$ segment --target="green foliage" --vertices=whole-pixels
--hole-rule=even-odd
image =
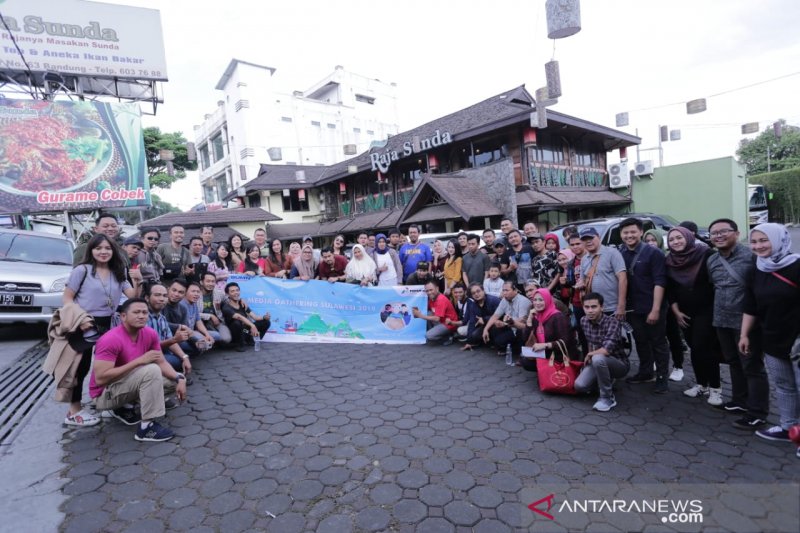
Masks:
[[[188,161],[187,141],[181,132],[163,133],[156,127],[149,127],[144,129],[144,143],[150,182],[151,187],[168,188],[177,180],[185,178],[187,171],[197,170],[197,161]],[[167,162],[160,159],[159,153],[161,149],[174,151],[174,159],[172,163],[174,169],[174,176],[168,174]]]
[[[751,184],[760,184],[765,185],[769,193],[773,194],[773,199],[769,202],[770,210],[770,219],[785,223],[792,222],[800,222],[800,166],[791,169],[775,172],[761,174],[750,176],[748,179]]]
[[[145,221],[162,215],[168,213],[182,211],[169,203],[161,200],[157,195],[151,193],[152,206],[142,214]],[[125,224],[136,225],[140,224],[140,211],[130,210],[124,211],[111,212],[119,219],[124,220]]]
[[[781,119],[782,129],[781,139],[776,138],[772,124],[754,139],[741,139],[736,153],[741,163],[745,165],[748,176],[766,173],[768,168],[767,155],[769,147],[769,166],[771,171],[777,171],[789,169],[800,166],[800,128],[786,124],[785,120]]]

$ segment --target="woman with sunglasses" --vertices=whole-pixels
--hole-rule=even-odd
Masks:
[[[335,236],[332,247],[333,251],[333,255],[338,255],[345,256],[344,249],[345,249],[346,241],[345,237],[341,233]]]
[[[143,247],[139,252],[136,262],[140,265],[139,269],[142,275],[142,280],[144,285],[151,284],[160,281],[160,277],[164,267],[162,256],[156,250],[159,244],[161,234],[158,229],[152,228],[142,230],[142,239]]]

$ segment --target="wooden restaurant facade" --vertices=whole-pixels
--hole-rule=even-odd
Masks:
[[[530,118],[536,104],[529,92],[521,86],[387,139],[386,143],[340,163],[325,167],[301,167],[289,165],[262,165],[258,176],[227,198],[239,197],[245,207],[260,207],[282,219],[268,224],[269,237],[292,239],[308,234],[320,237],[406,227],[413,222],[422,226],[424,232],[436,232],[498,228],[501,217],[509,217],[521,224],[532,219],[544,228],[579,219],[619,212],[631,199],[609,189],[606,155],[612,150],[624,150],[639,143],[640,138],[547,109],[548,128],[532,128]]]

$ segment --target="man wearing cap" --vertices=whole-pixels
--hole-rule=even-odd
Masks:
[[[426,261],[420,261],[416,267],[416,271],[410,275],[406,281],[406,285],[423,285],[433,278],[433,277],[430,271],[430,263]]]
[[[617,249],[601,245],[599,233],[592,227],[583,227],[579,234],[584,246],[586,253],[581,261],[580,278],[575,287],[582,290],[585,295],[592,292],[601,294],[604,300],[603,307],[603,313],[612,314],[620,321],[624,321],[626,313],[627,283],[627,270],[623,257]]]

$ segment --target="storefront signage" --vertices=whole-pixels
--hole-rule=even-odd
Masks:
[[[146,164],[139,105],[81,101],[63,101],[17,100],[5,99],[0,102],[0,212],[12,213],[75,210],[87,211],[102,208],[150,206],[149,179]]]
[[[80,75],[137,79],[168,80],[159,10],[75,0],[3,0],[2,13],[6,26],[0,26],[0,70],[11,70],[58,73],[64,75]],[[12,39],[12,34],[22,53],[22,57]]]
[[[418,146],[413,141],[405,141],[401,151],[393,150],[388,150],[382,153],[376,153],[370,154],[371,162],[373,171],[387,172],[392,162],[397,161],[402,157],[407,157],[413,154],[425,151],[435,147],[438,147],[452,142],[452,136],[450,132],[441,133],[437,128],[434,135],[420,140]]]

